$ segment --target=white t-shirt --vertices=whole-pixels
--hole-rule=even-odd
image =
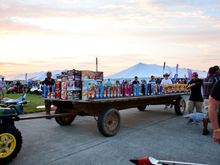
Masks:
[[[161,85],[163,85],[172,84],[172,80],[170,79],[166,79],[168,80],[164,79],[161,81]]]

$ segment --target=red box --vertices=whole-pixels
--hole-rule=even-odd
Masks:
[[[60,90],[61,86],[61,82],[57,81],[55,83],[55,90]]]
[[[58,90],[56,90],[55,93],[55,97],[56,99],[60,99],[61,97],[61,92]]]

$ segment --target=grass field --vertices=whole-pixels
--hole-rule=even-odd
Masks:
[[[42,105],[44,105],[44,101],[41,95],[29,94],[26,95],[26,99],[28,102],[27,104],[23,105],[24,109],[24,113],[28,113],[41,112],[45,110],[43,109],[38,109],[35,107]],[[17,98],[21,96],[23,94],[6,94],[5,97],[12,98]]]

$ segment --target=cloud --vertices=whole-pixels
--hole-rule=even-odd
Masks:
[[[44,0],[42,3],[38,2],[32,3],[33,4],[28,3],[29,1],[22,3],[17,2],[11,3],[7,1],[3,4],[0,4],[0,10],[1,10],[0,14],[0,18],[7,18],[16,16],[17,17],[36,18],[56,17],[76,17],[92,15],[96,13],[96,9],[90,8],[85,8],[81,7],[84,5],[79,6],[75,5],[78,2],[72,2],[66,3],[68,2],[57,1],[50,3],[49,2]],[[73,3],[70,6],[69,3]]]
[[[23,72],[23,68],[27,67],[28,65],[25,63],[8,62],[0,62],[0,66],[1,74],[6,75],[16,73],[21,73]]]
[[[19,66],[23,66],[28,65],[24,63],[20,63],[8,62],[0,62],[0,65],[3,66],[13,66],[14,67]]]
[[[183,56],[214,55],[218,54],[219,50],[215,49],[220,44],[220,21],[218,13],[210,13],[211,9],[215,10],[219,7],[213,2],[206,3],[198,0],[192,1],[172,0],[174,1],[165,0],[161,1],[157,0],[97,1],[64,0],[14,1],[5,0],[0,2],[0,34],[5,36],[0,38],[1,48],[0,53],[16,57],[37,56],[25,61],[32,64],[25,67],[25,69],[35,69],[44,68],[47,70],[55,67],[60,68],[66,67],[70,68],[75,66],[84,68],[89,67],[93,68],[93,58],[100,55],[100,67],[105,68],[109,73],[117,68],[130,66],[131,64],[143,61],[147,63],[161,63],[165,60],[170,60],[173,64],[177,59],[174,60],[175,54]],[[13,50],[7,49],[13,46]],[[126,59],[122,62],[121,63],[121,59]],[[0,59],[5,59],[1,56]],[[59,57],[62,55],[66,57]],[[28,35],[23,34],[28,33]]]
[[[15,22],[11,20],[0,20],[0,34],[4,34],[10,32],[14,32],[18,33],[19,32],[27,32],[25,33],[30,32],[28,33],[33,32],[40,32],[44,31],[37,26],[32,25],[18,22]]]
[[[89,3],[87,1],[83,2],[81,1],[57,0],[52,3],[49,1],[40,1],[37,3],[27,3],[29,2],[21,3],[18,1],[11,3],[6,0],[4,4],[0,5],[0,18],[7,19],[6,25],[8,24],[11,30],[17,29],[17,31],[32,31],[50,33],[78,35],[76,34],[89,35],[97,33],[102,35],[102,33],[111,33],[127,31],[148,31],[166,29],[180,30],[199,29],[206,27],[213,28],[220,28],[220,21],[215,16],[211,17],[205,14],[203,8],[195,8],[195,6],[188,2],[184,2],[176,0],[171,3],[168,1],[162,1],[142,0],[113,3],[108,2],[99,4],[95,1],[93,7],[88,7]],[[185,10],[181,9],[171,10],[170,7],[174,7],[184,5],[188,7]],[[92,30],[94,26],[97,31]],[[82,22],[78,22],[80,18]],[[49,26],[45,25],[47,24],[52,24]],[[81,29],[76,31],[75,29]]]

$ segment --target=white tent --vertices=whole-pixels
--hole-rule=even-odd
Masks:
[[[43,81],[45,79],[46,75],[47,72],[36,72],[34,73],[27,73],[27,78],[28,80],[39,81]],[[6,80],[25,80],[25,74],[17,74],[19,75],[14,75],[6,77]],[[56,71],[51,71],[52,73],[52,77],[55,78],[56,78],[56,77],[59,73],[60,75],[62,71],[60,70],[54,70]]]
[[[152,75],[154,75],[156,77],[163,77],[163,66],[154,64],[149,64],[139,63],[135,65],[128,68],[124,70],[109,76],[108,76],[104,78],[117,79],[125,79],[129,78],[130,79],[135,77],[133,76],[137,76],[141,78],[148,78]],[[183,78],[188,77],[188,73],[186,68],[179,68],[178,71],[178,76],[179,78]],[[164,72],[165,73],[169,73],[173,78],[176,73],[176,67],[172,67],[166,66]],[[190,69],[194,72],[197,72],[200,78],[203,78],[207,76],[207,72],[203,71],[196,70]]]

